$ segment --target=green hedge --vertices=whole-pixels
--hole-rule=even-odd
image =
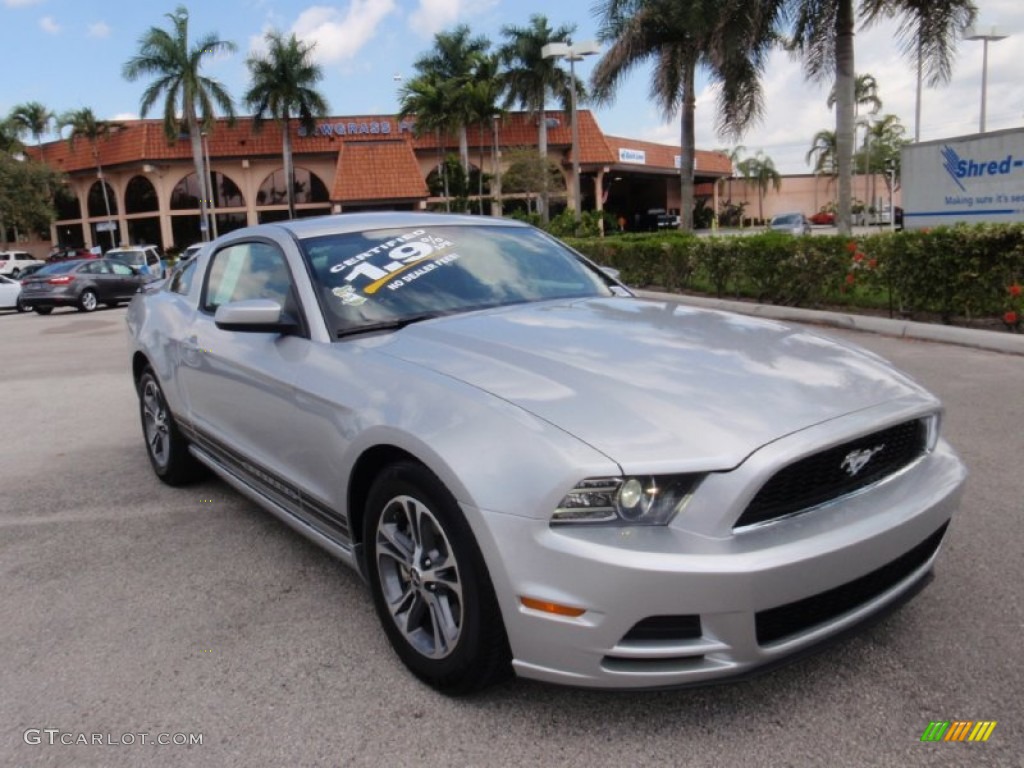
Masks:
[[[595,238],[569,238],[565,241],[600,264],[620,269],[624,282],[635,287],[712,293],[718,296],[750,297],[768,303],[813,307],[828,304],[887,307],[906,316],[936,314],[949,323],[955,318],[1009,317],[1015,327],[1024,313],[1018,286],[1024,282],[1024,225],[978,225],[870,235],[852,238],[836,236],[794,237],[775,233],[722,237],[703,237],[677,232]]]

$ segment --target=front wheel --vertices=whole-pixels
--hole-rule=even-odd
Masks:
[[[27,312],[32,310],[32,306],[27,304],[19,297],[16,303],[16,308],[19,313]]]
[[[437,477],[419,464],[404,462],[385,469],[374,482],[367,502],[364,530],[369,581],[377,613],[394,650],[409,669],[424,682],[447,694],[466,694],[497,682],[511,674],[509,646],[493,587],[474,537],[454,498]]]
[[[80,295],[78,305],[79,311],[90,312],[96,309],[98,303],[96,293],[93,291],[87,289]]]
[[[172,486],[185,485],[199,479],[205,474],[203,466],[189,453],[187,441],[181,433],[169,409],[152,369],[146,368],[138,381],[141,420],[148,456],[155,473],[165,483]]]

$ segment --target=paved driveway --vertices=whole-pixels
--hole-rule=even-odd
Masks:
[[[85,315],[60,310],[49,317],[0,315],[0,390],[3,394],[0,517],[0,765],[386,766],[622,766],[1024,765],[1024,471],[1024,366],[1022,358],[926,343],[840,333],[894,360],[939,394],[948,406],[946,430],[972,470],[964,505],[938,563],[936,580],[914,603],[854,640],[752,681],[697,690],[628,694],[576,691],[517,681],[471,699],[451,700],[429,691],[408,675],[385,644],[366,592],[354,574],[217,481],[181,491],[164,487],[153,477],[143,451],[128,370],[122,308]],[[998,720],[988,744],[920,743],[929,720]],[[163,733],[168,742],[202,735],[201,746],[153,745]],[[115,744],[63,746],[63,740],[99,737]]]

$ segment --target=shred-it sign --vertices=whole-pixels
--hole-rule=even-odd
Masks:
[[[908,145],[901,150],[901,177],[905,227],[910,228],[932,227],[959,223],[998,222],[1003,223],[1024,222],[1024,129],[1015,129]]]

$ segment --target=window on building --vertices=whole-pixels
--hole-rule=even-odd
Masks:
[[[313,204],[329,204],[329,194],[325,185],[318,176],[303,168],[295,168],[294,201],[296,205]],[[257,205],[287,205],[287,188],[284,170],[279,169],[266,178],[262,184],[257,194]]]
[[[118,214],[117,199],[111,186],[104,181],[97,180],[90,188],[88,195],[87,202],[88,211],[90,217],[106,217],[108,214],[112,216]],[[104,198],[104,189],[106,194]]]
[[[127,214],[150,212],[159,210],[157,194],[153,185],[145,176],[135,176],[128,183],[125,194],[125,210]]]

